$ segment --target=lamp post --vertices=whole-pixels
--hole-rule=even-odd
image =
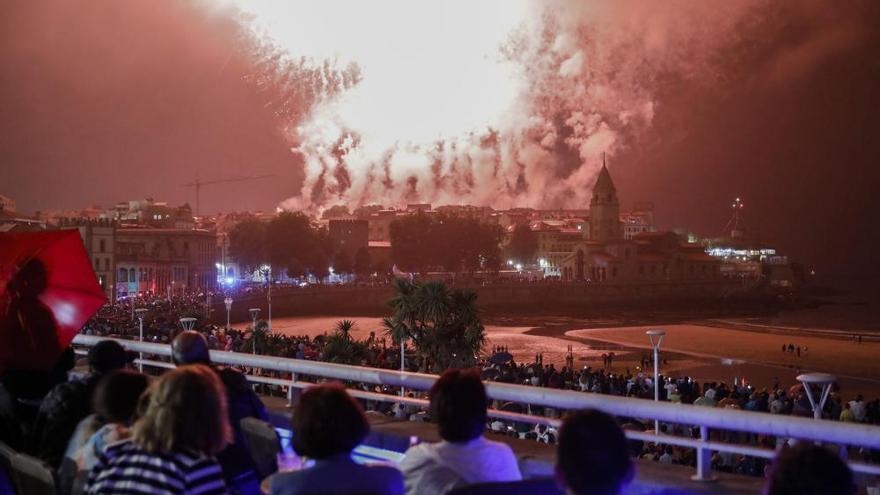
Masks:
[[[796,376],[796,379],[801,382],[813,410],[814,419],[821,419],[824,406],[830,392],[831,386],[836,380],[835,376],[827,373],[807,373]],[[817,403],[812,390],[812,385],[816,385],[820,388],[821,392],[818,403]]]
[[[226,331],[228,331],[230,327],[230,314],[233,301],[232,297],[231,296],[227,296],[224,298],[224,302],[227,314],[226,329]]]
[[[659,348],[662,340],[666,333],[664,330],[649,330],[645,333],[648,335],[653,348],[654,368],[654,395],[655,401],[659,401]],[[655,434],[660,434],[659,425],[659,420],[655,420]]]
[[[253,323],[252,330],[252,334],[253,354],[256,354],[256,339],[257,319],[261,310],[258,308],[250,308],[249,312],[252,318]]]
[[[139,341],[142,342],[144,341],[144,316],[148,309],[142,308],[137,308],[135,312],[139,321]],[[141,373],[143,370],[143,354],[141,351],[139,354],[138,368]]]
[[[403,372],[405,371],[405,346],[406,338],[402,335],[400,342],[400,348],[401,346],[400,355],[400,371]],[[401,397],[405,397],[405,388],[401,386]]]
[[[193,330],[197,321],[197,319],[193,317],[183,317],[179,319],[182,328],[186,331]]]
[[[268,311],[267,318],[267,324],[268,330],[270,333],[272,329],[271,318],[271,296],[272,282],[270,278],[271,272],[271,267],[268,265],[264,265],[261,270],[267,284],[267,306]]]

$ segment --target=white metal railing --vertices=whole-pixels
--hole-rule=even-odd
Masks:
[[[594,408],[616,416],[655,420],[662,422],[699,427],[700,438],[632,431],[625,431],[628,438],[697,449],[697,473],[694,479],[712,480],[710,461],[712,452],[725,452],[771,459],[776,454],[773,449],[710,440],[709,430],[734,431],[880,450],[880,427],[862,424],[846,423],[719,408],[713,408],[583,392],[489,382],[485,382],[488,396],[497,400],[567,410]],[[297,374],[428,391],[438,376],[432,375],[253,354],[218,351],[211,351],[211,358],[214,363],[291,373],[291,380],[248,374],[248,380],[287,387],[291,398],[292,390],[315,385],[295,379]],[[350,389],[351,395],[362,399],[401,403],[423,407],[428,405],[424,400]],[[491,409],[490,417],[535,424],[559,425],[559,420],[538,416]],[[171,356],[170,345],[115,339],[128,350],[160,356]],[[880,465],[850,461],[853,471],[880,476]],[[78,334],[74,340],[74,345],[91,346],[105,338]],[[143,360],[145,366],[170,367],[168,362]]]

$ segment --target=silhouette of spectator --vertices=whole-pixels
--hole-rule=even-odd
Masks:
[[[273,477],[270,489],[271,495],[328,494],[377,494],[402,495],[404,491],[403,476],[396,468],[381,465],[369,466],[358,464],[351,458],[351,451],[364,440],[370,429],[366,418],[359,404],[351,398],[343,387],[336,385],[322,385],[309,388],[301,395],[294,413],[292,422],[293,436],[293,447],[297,454],[315,460],[314,466],[302,470],[279,474]]]
[[[244,434],[241,429],[240,423],[243,418],[252,417],[268,421],[266,408],[249,384],[243,374],[231,368],[211,365],[208,342],[203,335],[195,331],[183,331],[172,341],[172,359],[177,366],[196,364],[201,364],[210,367],[218,376],[225,387],[229,421],[233,432],[233,442],[217,455],[228,485],[243,494],[260,494],[259,482],[254,461],[246,449]]]
[[[67,347],[60,356],[51,370],[7,369],[0,376],[0,440],[18,451],[24,451],[27,446],[27,440],[31,437],[33,424],[42,402],[48,393],[58,384],[67,381],[67,372],[73,368],[75,363],[75,356],[72,348]]]
[[[801,442],[794,447],[782,450],[777,456],[767,477],[764,491],[765,495],[855,495],[856,489],[852,473],[847,465],[841,460],[839,456],[825,447],[818,446],[808,442]]]
[[[89,350],[88,357],[90,374],[81,379],[61,383],[53,388],[45,398],[40,406],[33,428],[29,450],[52,466],[57,468],[62,460],[69,440],[72,436],[79,422],[92,412],[92,397],[97,384],[106,374],[125,367],[130,361],[130,356],[120,344],[111,340],[105,340],[98,343]]]
[[[6,294],[8,301],[6,312],[2,317],[2,329],[6,345],[0,347],[0,369],[8,366],[12,363],[17,367],[46,370],[51,368],[62,351],[57,336],[56,322],[51,312],[40,299],[40,295],[47,289],[48,276],[44,262],[34,258],[26,262],[7,283]],[[28,362],[21,362],[24,356]]]
[[[624,433],[611,416],[596,410],[583,410],[568,415],[564,420],[559,432],[555,477],[560,488],[568,495],[617,495],[634,476],[634,467],[629,456],[629,451]]]

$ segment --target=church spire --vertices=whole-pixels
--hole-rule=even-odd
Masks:
[[[590,238],[595,241],[606,242],[621,239],[619,212],[619,204],[614,184],[607,167],[605,153],[603,153],[602,165],[593,188],[590,206]]]
[[[603,152],[602,168],[600,170],[593,188],[593,195],[595,196],[597,192],[600,193],[615,193],[616,191],[613,181],[607,168],[605,157],[605,153]]]

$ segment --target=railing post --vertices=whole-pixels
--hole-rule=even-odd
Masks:
[[[288,388],[288,392],[287,396],[288,400],[286,408],[292,408],[294,405],[296,400],[299,394],[295,392],[296,388],[294,385],[296,381],[296,374],[291,372],[291,382]]]
[[[706,448],[700,447],[696,451],[697,470],[696,474],[692,476],[692,480],[699,481],[715,481],[717,478],[713,475],[711,463],[712,451]],[[709,438],[709,429],[705,426],[700,426],[700,436],[701,442],[708,442]]]

